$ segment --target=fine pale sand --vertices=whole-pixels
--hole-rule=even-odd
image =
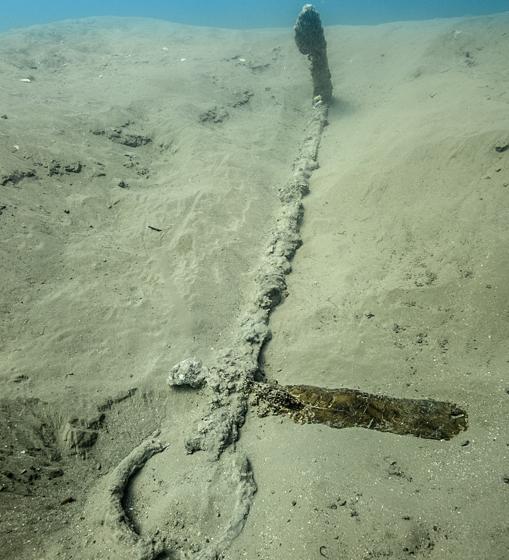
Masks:
[[[354,560],[395,559],[506,560],[509,556],[509,311],[509,65],[509,14],[483,18],[326,29],[335,96],[323,134],[311,102],[312,87],[306,61],[293,44],[292,30],[236,31],[185,27],[153,20],[91,19],[0,34],[0,559],[167,559]],[[455,402],[468,416],[468,429],[446,442],[359,428],[336,429],[269,414],[249,395],[252,381],[355,389],[391,397]],[[263,316],[245,337],[245,317],[258,313],[256,294],[272,281],[273,245],[292,223],[282,190],[301,170],[309,181],[298,248],[283,286],[272,300],[267,343]],[[198,389],[168,387],[167,377],[174,365],[189,358],[202,361],[207,385]],[[307,167],[320,140],[319,168]],[[201,443],[188,453],[198,432]]]

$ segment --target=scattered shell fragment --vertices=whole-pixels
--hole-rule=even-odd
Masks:
[[[29,78],[22,78],[18,81],[25,83],[30,83],[33,81]]]

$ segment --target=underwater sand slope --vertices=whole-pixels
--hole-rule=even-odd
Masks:
[[[228,336],[229,316],[234,316],[248,287],[247,281],[272,212],[274,185],[286,175],[299,134],[305,91],[297,99],[288,89],[282,54],[277,49],[279,36],[258,46],[236,34],[180,28],[156,23],[89,22],[37,29],[3,37],[4,91],[2,106],[9,119],[2,120],[2,180],[7,204],[2,217],[5,258],[2,265],[9,277],[3,288],[9,291],[3,334],[5,357],[14,369],[39,367],[30,377],[42,397],[48,382],[74,371],[75,378],[86,376],[92,391],[110,381],[114,385],[152,374],[163,354],[167,356],[162,372],[179,358],[182,340],[187,351],[213,346]],[[255,50],[248,62],[273,64],[261,84],[258,73],[234,57]],[[35,290],[37,313],[31,313],[26,328],[28,298]],[[52,370],[38,356],[51,353]],[[35,176],[18,181],[17,175],[29,172]],[[223,296],[225,282],[231,287],[226,302]],[[177,351],[174,356],[167,355],[168,344]],[[18,81],[32,75],[32,84]],[[281,119],[289,122],[288,126],[276,126]]]
[[[277,186],[285,180],[303,131],[308,106],[306,70],[285,33],[250,34],[185,28],[152,21],[92,20],[31,29],[2,35],[1,160],[2,215],[1,354],[3,439],[8,447],[2,450],[2,549],[7,556],[38,554],[42,543],[49,547],[47,535],[65,527],[74,516],[79,519],[91,487],[169,416],[176,435],[191,422],[189,397],[169,393],[165,380],[172,365],[195,353],[203,359],[229,344],[239,311],[251,289],[252,276],[272,224]],[[83,542],[71,536],[74,557],[80,557]],[[152,389],[161,394],[162,406],[153,404],[159,397],[142,395]],[[139,397],[129,390],[143,386]],[[76,460],[74,454],[86,455],[86,460]]]
[[[203,391],[169,390],[165,384],[170,367],[193,355],[209,364],[236,340],[238,320],[255,288],[254,276],[279,210],[278,188],[286,182],[306,132],[311,84],[289,32],[238,32],[187,28],[153,21],[93,20],[45,27],[2,35],[0,126],[2,271],[1,314],[2,452],[0,456],[0,549],[6,557],[80,558],[157,557],[156,548],[128,533],[105,535],[121,516],[141,535],[168,535],[166,558],[201,557],[202,551],[233,542],[223,558],[506,558],[508,549],[507,518],[507,349],[506,275],[508,152],[501,150],[507,143],[507,18],[328,29],[329,54],[338,100],[331,110],[305,211],[303,240],[288,278],[288,296],[270,321],[273,338],[264,351],[263,369],[268,381],[357,389],[396,397],[456,401],[469,415],[469,431],[447,443],[358,429],[338,430],[250,413],[237,448],[229,448],[215,463],[203,452],[185,455],[185,441],[207,409]],[[125,495],[114,485],[126,483],[138,465],[141,469]],[[150,438],[159,429],[164,447]]]
[[[509,435],[505,419],[509,411],[508,382],[508,276],[507,236],[509,172],[508,69],[506,64],[508,16],[470,20],[394,25],[365,29],[329,29],[329,46],[338,103],[331,109],[320,152],[320,169],[312,176],[311,193],[305,202],[303,245],[294,259],[286,303],[276,309],[271,322],[273,338],[264,355],[265,374],[281,383],[343,387],[407,398],[450,399],[468,412],[469,430],[448,442],[435,442],[358,430],[334,430],[317,426],[300,426],[252,417],[240,443],[251,458],[259,490],[245,531],[226,557],[254,557],[251,543],[257,533],[263,535],[258,551],[262,558],[382,558],[505,558],[509,555],[507,481]]]

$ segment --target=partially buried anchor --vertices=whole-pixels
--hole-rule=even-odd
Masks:
[[[331,75],[328,63],[327,50],[327,46],[319,13],[316,10],[311,4],[305,4],[300,13],[294,28],[295,34],[295,41],[300,52],[308,57],[311,64],[311,72],[313,83],[313,98],[320,97],[323,102],[327,105],[332,99],[332,89]]]

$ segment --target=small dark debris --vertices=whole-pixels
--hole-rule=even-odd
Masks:
[[[508,144],[497,146],[495,147],[495,151],[498,153],[502,153],[507,151],[508,149],[509,151],[509,142]]]
[[[507,475],[506,475],[502,477],[502,479],[505,484],[509,484],[509,476]]]
[[[152,139],[146,136],[139,134],[125,134],[118,138],[109,138],[119,143],[133,148],[143,146],[152,142]]]
[[[129,125],[129,122],[119,127],[108,129],[100,129],[91,131],[95,135],[100,135],[104,136],[113,142],[130,147],[136,148],[151,143],[152,139],[149,137],[141,134],[133,133],[126,133],[123,129],[124,127]]]
[[[83,167],[80,161],[63,164],[63,163],[57,160],[52,160],[48,166],[48,172],[49,176],[69,174],[70,173],[80,173]]]
[[[262,63],[248,62],[247,67],[254,73],[256,73],[261,72],[266,70],[270,67],[270,63]]]
[[[148,225],[147,228],[157,232],[162,232],[162,229],[152,226]]]
[[[64,166],[64,171],[68,173],[79,173],[81,172],[83,167],[80,161],[76,162],[70,163]]]
[[[325,552],[326,552],[327,548],[326,546],[322,545],[321,547],[320,545],[319,551],[320,555],[325,558],[329,558],[328,557]]]
[[[234,100],[231,105],[234,108],[238,108],[249,103],[250,99],[254,96],[254,93],[250,90],[245,90],[243,91],[235,92],[234,96]]]
[[[6,120],[8,119],[8,115],[6,114],[2,114],[0,117],[2,119]]]
[[[290,503],[292,503],[292,506],[296,506],[297,503],[296,500],[294,500]]]
[[[0,185],[4,186],[11,182],[12,186],[17,184],[21,181],[26,178],[31,178],[36,177],[35,171],[31,169],[27,170],[16,170],[6,175],[0,176]]]
[[[199,115],[199,121],[202,123],[211,123],[218,124],[223,122],[229,117],[229,113],[223,108],[218,107],[214,107],[204,112]]]
[[[427,344],[427,334],[423,333],[418,333],[416,336],[416,343],[419,344]]]
[[[468,440],[464,440],[461,444],[462,447],[465,447],[469,445],[470,443],[470,441]]]
[[[64,213],[69,214],[70,214],[70,210],[68,209],[64,209]]]
[[[137,393],[137,387],[133,387],[114,396],[107,399],[102,403],[98,407],[99,412],[103,412],[106,410],[110,410],[114,404],[117,404],[126,400],[131,397]]]
[[[123,144],[124,146],[128,146],[131,148],[139,148],[140,146],[144,146],[151,143],[153,139],[141,134],[125,134],[117,140],[119,144]]]
[[[472,54],[468,51],[466,51],[465,54],[465,62],[467,65],[468,66],[473,66],[475,63],[474,58],[473,60]]]
[[[444,337],[438,340],[438,344],[440,348],[442,353],[446,353],[448,351],[449,347],[449,343],[448,339]]]
[[[95,165],[98,167],[94,169],[92,176],[93,177],[102,177],[106,176],[106,172],[105,174],[104,169],[105,165],[103,163],[99,162],[95,162]]]
[[[122,180],[120,180],[118,184],[119,187],[124,189],[129,187],[129,185],[126,181]]]
[[[150,173],[149,169],[140,165],[140,163],[137,159],[137,156],[133,154],[124,154],[127,159],[129,160],[122,164],[126,169],[134,169],[137,175],[145,177],[148,177]]]
[[[388,472],[389,476],[394,476],[398,478],[402,478],[406,479],[411,482],[412,481],[412,477],[407,475],[406,474],[398,464],[396,461],[392,461],[389,466],[388,468]]]
[[[29,380],[29,378],[27,375],[21,374],[16,376],[12,379],[13,384],[14,383],[21,383]]]
[[[375,316],[376,315],[370,312],[366,314],[365,313],[365,317],[368,319],[374,318]]]
[[[67,497],[60,502],[60,505],[64,505],[76,502],[76,500],[74,497],[70,496],[68,497]]]
[[[47,470],[47,475],[49,479],[54,479],[60,477],[62,477],[64,475],[64,471],[60,468],[51,468]]]

